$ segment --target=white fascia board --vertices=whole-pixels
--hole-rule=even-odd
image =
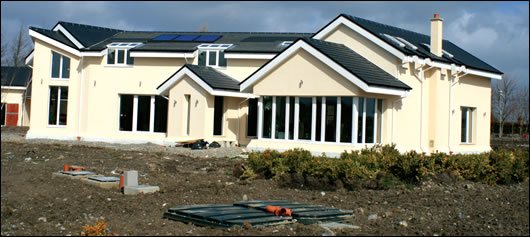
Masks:
[[[403,97],[404,97],[408,96],[410,92],[409,90],[401,89],[394,89],[382,87],[373,86],[369,86],[368,90],[365,92],[372,93],[380,94],[393,95],[397,95]]]
[[[405,54],[404,54],[376,36],[362,28],[357,25],[346,18],[341,16],[317,34],[317,35],[313,36],[314,39],[318,39],[320,40],[338,27],[342,24],[348,27],[354,31],[360,34],[371,41],[377,45],[381,47],[393,55],[402,60],[405,58]]]
[[[43,41],[56,47],[70,53],[80,57],[81,55],[81,53],[79,51],[68,46],[55,40],[48,37],[30,29],[29,31],[29,35]]]
[[[17,90],[26,90],[26,87],[14,86],[1,86],[1,89]]]
[[[169,89],[186,75],[188,76],[211,95],[218,96],[240,97],[241,98],[257,98],[257,96],[249,93],[245,93],[229,91],[219,90],[215,90],[212,88],[201,79],[197,75],[187,68],[183,68],[180,72],[176,74],[167,81],[163,86],[158,89],[158,95],[166,94]]]
[[[263,54],[245,53],[225,53],[225,58],[230,59],[270,59],[275,58],[273,57],[277,55],[275,54]]]
[[[81,52],[81,56],[86,56],[91,57],[89,56],[100,57],[106,55],[107,51],[105,48],[104,50],[103,50],[99,52]]]
[[[131,57],[137,57],[156,58],[194,58],[196,54],[194,53],[177,53],[171,52],[173,53],[167,52],[137,52],[133,51],[129,53]]]
[[[499,74],[488,72],[472,69],[467,69],[467,71],[470,75],[471,74],[484,77],[495,79],[502,80],[502,74]]]
[[[60,31],[73,43],[80,49],[81,48],[85,48],[85,46],[75,39],[75,37],[66,30],[62,25],[59,24],[51,30],[56,31]]]
[[[481,70],[471,69],[467,68],[466,71],[469,74],[475,75],[483,77],[501,80],[502,78],[502,74],[498,74],[490,72],[483,71]],[[452,66],[450,64],[438,62],[434,61],[436,62],[433,62],[433,66],[443,69],[451,70],[452,68]]]
[[[30,55],[27,56],[25,60],[25,64],[27,65],[31,64],[32,60],[33,62],[34,52],[31,52]]]

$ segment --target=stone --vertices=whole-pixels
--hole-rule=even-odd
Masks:
[[[326,230],[320,235],[323,236],[335,236],[335,233],[328,228],[326,227],[322,227]]]
[[[378,218],[377,214],[372,214],[368,216],[368,220],[376,220]]]
[[[130,186],[138,186],[138,171],[134,170],[129,170],[131,171],[125,171],[124,174],[124,185],[125,187]]]
[[[318,224],[322,227],[327,228],[334,228],[338,229],[347,228],[356,229],[360,229],[360,226],[348,224],[341,223],[335,222],[330,222],[326,223]]]
[[[46,217],[40,217],[39,216],[38,221],[42,221],[42,222],[46,223],[47,221]]]
[[[407,227],[408,227],[408,223],[405,221],[401,221],[399,222],[400,226]]]
[[[136,185],[138,186],[124,186],[124,194],[127,195],[136,195],[142,193],[152,193],[156,192],[160,190],[159,186],[140,185]]]
[[[245,201],[249,200],[248,199],[248,197],[245,193],[245,196],[244,194],[242,199]]]

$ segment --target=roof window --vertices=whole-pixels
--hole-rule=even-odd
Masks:
[[[138,42],[132,43],[124,43],[119,42],[115,43],[112,43],[106,46],[109,47],[116,47],[131,48],[139,45],[142,44]]]
[[[226,49],[232,46],[234,44],[202,44],[198,46],[196,46],[200,49],[216,48],[217,49]]]
[[[284,41],[279,45],[285,47],[290,45],[294,42],[292,41]]]
[[[401,42],[392,36],[387,34],[381,34],[383,35],[394,42],[395,43],[399,45],[401,47],[405,47],[405,44]]]
[[[398,40],[410,47],[414,49],[415,50],[416,50],[419,48],[417,47],[408,41],[400,37],[394,37]]]

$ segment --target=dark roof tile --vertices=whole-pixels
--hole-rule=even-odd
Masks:
[[[29,81],[30,81],[32,74],[32,70],[30,67],[26,66],[22,67],[2,66],[1,69],[1,85],[4,86],[13,86],[22,87],[26,86]]]

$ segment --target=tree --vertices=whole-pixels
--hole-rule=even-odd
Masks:
[[[514,102],[515,82],[511,77],[505,75],[501,81],[497,83],[492,89],[492,114],[497,117],[498,122],[499,120],[499,137],[503,137],[503,128],[504,124],[510,117],[515,111],[516,107]]]
[[[206,23],[205,23],[200,27],[199,32],[208,32],[208,27]]]
[[[496,83],[492,88],[492,115],[496,117],[496,119],[499,123],[499,137],[503,137],[503,128],[505,123],[514,110],[513,101],[514,84],[513,80],[509,77],[505,75],[501,81]]]
[[[25,64],[24,60],[30,50],[30,42],[31,42],[26,34],[23,25],[15,36],[11,44],[6,47],[10,51],[6,52],[6,64],[9,66],[19,67]]]
[[[529,113],[529,90],[528,86],[524,87],[521,87],[517,92],[515,96],[516,114],[520,127],[520,131],[519,132],[520,134],[524,133],[528,133]]]

